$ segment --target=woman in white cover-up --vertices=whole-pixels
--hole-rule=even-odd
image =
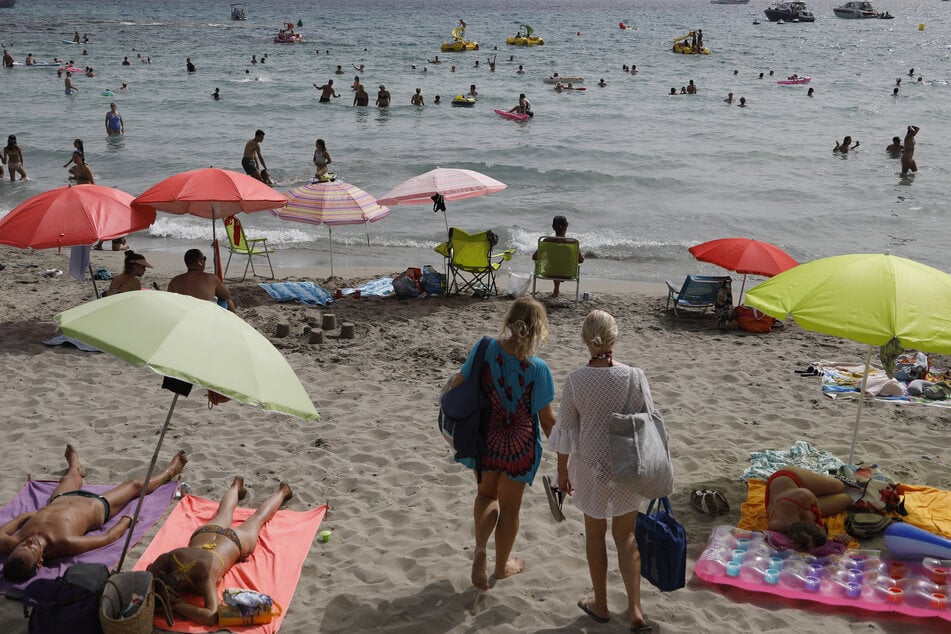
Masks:
[[[645,411],[645,405],[653,405],[643,371],[614,361],[612,351],[618,332],[616,320],[605,311],[595,310],[588,315],[582,327],[582,338],[591,353],[587,366],[572,371],[566,378],[557,422],[550,437],[549,448],[558,453],[558,486],[561,491],[572,495],[575,505],[584,513],[587,561],[594,591],[593,599],[583,598],[577,605],[597,622],[607,622],[610,614],[607,603],[607,550],[605,540],[609,518],[618,556],[620,570],[627,592],[632,630],[642,634],[651,631],[642,613],[640,599],[640,557],[633,530],[639,508],[644,499],[633,487],[615,481],[611,460],[608,430],[611,414]]]

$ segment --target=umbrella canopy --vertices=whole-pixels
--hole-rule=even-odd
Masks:
[[[134,197],[118,189],[99,185],[83,184],[60,187],[32,197],[14,208],[0,222],[0,243],[19,248],[32,248],[37,249],[92,245],[99,241],[114,239],[149,227],[155,221],[155,209],[129,209]]]
[[[175,214],[187,214],[211,219],[213,231],[214,265],[217,276],[222,279],[215,220],[242,212],[248,213],[262,211],[284,206],[287,201],[280,193],[253,177],[233,171],[211,167],[176,174],[156,184],[133,200],[133,209],[149,208]]]
[[[747,294],[746,304],[781,320],[789,316],[805,329],[850,339],[869,345],[849,459],[852,464],[873,346],[884,346],[895,340],[903,347],[943,354],[951,354],[951,275],[917,262],[888,254],[854,254],[825,258],[794,267],[757,286]]]
[[[188,296],[160,291],[143,291],[120,294],[78,306],[59,314],[55,318],[64,334],[108,352],[135,366],[146,365],[158,374],[202,386],[241,402],[261,405],[264,409],[294,415],[309,421],[319,419],[313,403],[284,357],[265,337],[237,316],[213,303]],[[189,386],[171,386],[174,396],[144,480],[149,482],[179,394],[188,394]],[[118,569],[122,566],[132,535],[130,527]],[[132,522],[134,526],[145,496],[139,498]]]
[[[330,233],[330,253],[331,275],[333,275],[332,236],[332,229],[334,225],[365,224],[382,219],[389,214],[389,208],[381,205],[369,194],[356,186],[340,181],[312,183],[291,189],[286,194],[288,201],[287,207],[272,210],[273,214],[284,220],[314,224],[326,224]],[[369,247],[369,235],[367,230],[367,243]]]
[[[434,211],[443,210],[448,235],[448,221],[445,215],[445,207],[442,201],[454,201],[488,194],[506,189],[507,185],[488,176],[472,170],[453,168],[438,168],[409,179],[391,190],[383,197],[379,199],[379,203],[385,205],[414,204],[427,204],[435,201]],[[436,199],[437,194],[442,199]]]
[[[723,238],[702,243],[689,248],[689,252],[694,255],[697,260],[711,263],[731,271],[743,274],[744,278],[740,293],[740,304],[743,300],[743,291],[745,287],[746,275],[750,274],[771,277],[798,265],[794,259],[776,245],[751,239],[752,238]]]

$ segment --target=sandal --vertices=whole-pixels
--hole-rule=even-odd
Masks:
[[[559,489],[557,485],[553,485],[550,477],[546,475],[542,479],[548,500],[551,513],[556,522],[562,522],[565,518],[562,509],[565,494]]]
[[[726,514],[730,512],[730,506],[725,496],[720,492],[716,490],[712,490],[711,493],[717,510],[717,514]]]

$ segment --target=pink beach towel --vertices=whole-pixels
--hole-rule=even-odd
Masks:
[[[62,575],[70,565],[77,562],[94,563],[101,563],[111,568],[117,565],[125,540],[125,533],[122,538],[106,546],[77,556],[60,558],[46,562],[33,578],[21,584],[12,584],[0,575],[0,594],[5,594],[11,587],[23,587],[38,578],[54,578]],[[58,484],[58,481],[40,481],[32,480],[27,482],[12,500],[0,510],[0,526],[23,513],[35,511],[46,505],[51,494]],[[145,498],[137,524],[133,532],[132,544],[137,543],[145,533],[151,529],[162,516],[171,501],[177,486],[177,482],[171,482],[161,486]],[[137,500],[133,500],[119,511],[115,516],[100,529],[89,534],[93,535],[105,532],[119,521],[122,515],[132,515]],[[101,494],[115,487],[115,485],[104,485],[84,484],[82,489]],[[0,555],[0,572],[5,556]]]
[[[326,504],[304,512],[280,510],[263,528],[256,548],[248,560],[237,564],[226,574],[218,589],[233,587],[255,590],[270,595],[287,612],[298,582],[303,564],[322,520],[328,509]],[[173,511],[134,567],[136,571],[145,570],[160,554],[186,545],[192,533],[202,525],[211,521],[218,508],[218,502],[187,494]],[[154,623],[159,628],[182,632],[200,633],[224,629],[218,626],[204,626],[176,616],[175,624],[170,628],[164,620],[157,617]],[[283,613],[268,624],[253,626],[233,626],[227,629],[243,633],[270,634],[279,630],[283,617]],[[253,513],[253,509],[238,508],[234,514],[235,523],[240,524]],[[184,599],[200,605],[200,597],[185,594]]]

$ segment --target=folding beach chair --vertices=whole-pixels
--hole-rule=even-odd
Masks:
[[[532,296],[536,296],[536,280],[541,279],[560,281],[574,281],[576,285],[575,305],[578,301],[580,285],[580,245],[576,239],[563,237],[543,237],[538,240],[532,284]]]
[[[241,281],[245,280],[249,267],[254,276],[257,276],[253,262],[253,258],[262,256],[266,258],[270,269],[270,279],[274,279],[274,274],[269,255],[272,251],[267,248],[266,244],[267,238],[248,239],[239,220],[236,216],[229,216],[224,219],[225,226],[229,242],[229,255],[224,274],[226,276],[233,254],[246,255],[248,259]]]
[[[667,309],[669,309],[672,301],[675,316],[679,316],[678,309],[699,309],[701,313],[714,306],[718,290],[723,282],[732,279],[728,276],[711,276],[687,275],[679,291],[668,280],[667,284],[668,288]]]
[[[503,261],[510,260],[515,250],[511,249],[493,254],[492,249],[498,242],[495,232],[487,231],[475,234],[469,234],[459,228],[449,228],[449,241],[439,245],[434,249],[446,258],[447,274],[449,280],[447,296],[466,293],[480,294],[487,298],[491,294],[498,294],[495,276]]]

